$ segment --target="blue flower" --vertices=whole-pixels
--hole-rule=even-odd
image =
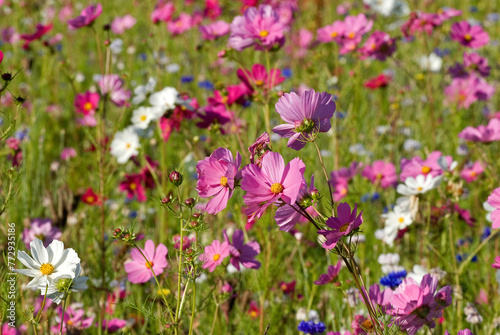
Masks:
[[[387,286],[394,290],[395,289],[400,285],[407,274],[406,270],[401,270],[403,271],[389,273],[387,276],[381,278],[380,280],[380,284],[384,286]]]
[[[194,79],[194,77],[192,76],[184,76],[182,77],[181,78],[181,82],[184,83],[189,83],[193,81]]]
[[[367,193],[363,195],[360,200],[361,200],[362,204],[363,203],[369,200],[370,198],[370,193]]]
[[[301,321],[299,324],[297,329],[302,332],[306,334],[320,334],[325,332],[326,331],[326,327],[324,323],[322,322],[314,323],[313,319],[308,321]]]
[[[483,233],[481,237],[481,241],[483,241],[490,236],[491,232],[491,228],[489,227],[485,227],[483,231]]]
[[[378,192],[374,192],[371,197],[371,201],[373,202],[379,200],[380,198],[380,194]]]
[[[289,68],[285,68],[282,70],[282,74],[285,78],[289,78],[292,77],[293,73],[293,71]]]
[[[445,47],[445,49],[435,48],[434,51],[434,53],[438,56],[442,58],[445,56],[446,56],[451,53],[450,49],[446,49]]]
[[[214,88],[214,84],[207,80],[204,81],[202,81],[198,83],[198,86],[201,88],[209,90],[213,90]]]

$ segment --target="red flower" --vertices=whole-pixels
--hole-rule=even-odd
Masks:
[[[53,26],[52,23],[45,25],[45,26],[39,23],[36,26],[36,32],[32,34],[21,34],[20,37],[22,39],[26,42],[23,46],[23,49],[27,49],[29,48],[29,44],[34,41],[41,38],[42,36],[51,30]]]
[[[91,189],[93,188],[88,188],[86,192],[81,196],[82,202],[83,202],[89,205],[97,206],[101,205],[101,199],[99,199],[99,196]]]
[[[384,74],[380,74],[380,75],[374,78],[370,79],[364,83],[364,86],[370,89],[374,90],[378,88],[382,88],[387,87],[389,83],[392,79],[392,77]]]

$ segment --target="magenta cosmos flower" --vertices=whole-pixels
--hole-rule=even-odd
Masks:
[[[254,64],[251,71],[241,68],[237,70],[237,76],[247,88],[248,92],[252,95],[255,91],[262,90],[269,90],[278,85],[282,83],[285,79],[285,77],[281,75],[281,70],[273,68],[268,73],[264,65],[260,64]]]
[[[471,330],[467,329],[462,330],[458,331],[457,335],[474,335]],[[446,330],[444,334],[445,335],[450,335],[450,333]]]
[[[74,105],[77,113],[81,114],[85,116],[90,115],[94,115],[99,105],[100,97],[98,93],[88,91],[82,94],[77,94],[74,101]]]
[[[101,15],[102,11],[102,6],[99,2],[98,4],[89,6],[82,10],[81,15],[73,19],[67,21],[68,25],[70,29],[76,29],[81,28],[85,26],[88,26],[93,23],[95,19]]]
[[[45,25],[41,25],[43,24],[39,23],[36,25],[36,29],[35,33],[31,34],[22,34],[21,33],[20,38],[25,41],[24,46],[23,44],[23,49],[28,49],[30,43],[41,38],[41,37],[47,33],[53,28],[53,24],[52,23]]]
[[[273,152],[269,152],[263,156],[261,167],[253,164],[247,166],[243,169],[241,187],[247,193],[243,196],[244,202],[247,207],[245,211],[250,221],[260,218],[263,213],[268,206],[281,199],[285,204],[295,204],[301,189],[305,183],[303,175],[305,169],[305,165],[298,157],[292,160],[286,166],[282,157],[279,153]]]
[[[85,309],[74,309],[69,305],[64,312],[62,329],[60,324],[51,327],[52,333],[57,334],[61,328],[62,330],[62,334],[68,334],[68,326],[70,326],[71,330],[76,329],[80,331],[91,327],[94,321],[95,316],[84,317],[85,313]],[[58,307],[56,310],[60,320],[63,313],[62,308]]]
[[[331,283],[335,280],[336,280],[341,269],[342,265],[342,260],[339,260],[337,264],[335,265],[330,265],[327,270],[327,274],[321,274],[318,279],[318,280],[314,281],[314,284],[319,285],[325,285]]]
[[[133,27],[135,24],[137,20],[132,15],[128,14],[122,17],[116,17],[111,24],[111,31],[116,34],[122,34],[127,30]]]
[[[491,213],[492,227],[494,229],[499,229],[500,227],[500,187],[496,188],[488,198],[487,201],[488,204],[495,208],[495,210]]]
[[[232,244],[227,235],[226,231],[224,231],[224,236],[225,242],[229,243],[229,251],[231,256],[230,263],[238,270],[240,270],[240,263],[244,268],[259,269],[262,264],[258,261],[254,259],[261,251],[259,243],[255,241],[250,242],[246,244],[244,242],[244,234],[242,230],[235,230],[232,236]]]
[[[252,164],[256,164],[257,166],[261,167],[261,164],[263,156],[270,151],[270,146],[269,148],[270,140],[269,133],[265,132],[263,134],[258,137],[255,141],[248,149],[250,153],[250,160]]]
[[[451,304],[451,288],[447,286],[443,288],[435,294],[438,282],[437,278],[427,273],[423,278],[419,285],[412,277],[407,277],[403,282],[394,292],[391,301],[392,307],[390,314],[395,317],[394,321],[402,330],[406,330],[409,335],[414,335],[421,328],[425,325],[433,329],[436,325],[434,320],[441,317],[443,309]]]
[[[71,147],[66,147],[68,148],[63,148],[63,149],[60,155],[60,158],[65,161],[69,161],[69,160],[77,155],[77,153],[75,149]]]
[[[253,45],[256,50],[268,50],[276,46],[281,47],[285,41],[284,31],[285,27],[280,21],[278,13],[269,5],[261,5],[257,8],[253,7],[246,9],[243,16],[236,16],[233,20],[230,28],[231,32],[228,45],[239,52]]]
[[[474,164],[470,167],[466,167],[460,172],[460,176],[469,183],[476,180],[484,171],[484,168],[480,162],[474,162]]]
[[[340,203],[337,209],[337,217],[331,217],[326,221],[326,225],[331,229],[329,230],[318,230],[317,233],[325,236],[326,240],[323,244],[323,248],[330,250],[333,249],[341,238],[351,233],[355,229],[359,227],[363,223],[362,214],[362,210],[357,216],[357,203],[352,212],[350,207],[348,203]]]
[[[181,13],[177,19],[167,22],[167,28],[170,33],[174,36],[179,35],[192,28],[194,24],[193,23],[193,17],[190,15],[186,13]]]
[[[57,227],[53,226],[50,219],[35,218],[31,222],[30,228],[26,228],[23,230],[22,239],[25,244],[27,249],[30,250],[30,244],[33,240],[38,239],[43,242],[44,247],[48,247],[50,243],[54,240],[60,239],[62,233]]]
[[[305,146],[307,141],[313,140],[316,133],[329,131],[331,127],[330,121],[336,109],[336,105],[331,95],[325,92],[321,93],[317,93],[313,90],[306,91],[300,96],[293,92],[284,94],[275,105],[277,111],[281,117],[287,124],[280,125],[273,128],[273,131],[282,137],[289,138],[287,146],[295,150],[300,150]]]
[[[495,262],[492,265],[493,268],[500,269],[500,256],[498,256],[495,258]]]
[[[200,197],[205,198],[212,197],[207,204],[205,210],[209,213],[214,215],[226,208],[228,200],[232,195],[237,181],[240,177],[238,171],[241,164],[241,156],[238,152],[235,160],[232,154],[228,149],[222,148],[217,148],[210,156],[198,162],[196,168],[198,174],[197,189]]]
[[[491,68],[488,64],[488,59],[480,56],[479,54],[472,52],[470,53],[464,53],[463,58],[464,66],[478,73],[482,76],[485,77],[489,76]]]
[[[166,22],[170,21],[175,10],[174,4],[170,2],[162,3],[165,2],[160,0],[154,11],[152,12],[150,17],[154,24],[161,22],[160,21]]]
[[[200,31],[204,40],[214,40],[229,33],[230,25],[230,24],[222,20],[220,20],[207,25],[201,25],[199,28]]]
[[[156,249],[153,240],[147,240],[144,249],[139,248],[140,252],[136,247],[131,252],[131,257],[132,261],[124,264],[126,273],[127,271],[128,278],[131,283],[144,283],[153,278],[153,271],[156,276],[162,273],[168,265],[166,257],[168,252],[168,250],[166,246],[160,243]]]
[[[364,169],[361,174],[364,177],[368,179],[373,183],[379,183],[383,188],[387,188],[393,186],[397,183],[397,175],[395,166],[392,163],[379,160],[372,163],[372,165],[367,165]]]
[[[127,199],[132,199],[137,196],[137,202],[145,202],[147,199],[144,188],[142,184],[143,183],[144,175],[142,174],[126,174],[124,180],[120,182],[119,189],[122,192],[127,192]]]
[[[472,26],[466,21],[463,21],[452,24],[450,36],[453,40],[460,42],[463,45],[470,48],[476,49],[481,47],[489,43],[489,37],[488,33],[483,30],[479,25]]]
[[[341,40],[344,35],[345,29],[345,25],[343,21],[336,20],[332,25],[330,25],[320,28],[317,30],[318,40],[319,41],[323,43],[327,43],[333,41],[340,43]]]
[[[100,88],[102,94],[108,94],[110,99],[115,105],[119,107],[123,106],[126,102],[131,96],[131,92],[123,88],[124,81],[116,74],[111,74],[105,75],[97,82]]]
[[[370,286],[369,291],[369,296],[373,303],[379,306],[379,307],[383,313],[388,314],[391,308],[391,300],[393,295],[393,291],[391,288],[387,288],[381,292],[379,284],[374,284]]]
[[[217,240],[214,240],[211,245],[205,247],[204,254],[200,255],[200,259],[203,263],[203,268],[209,270],[209,272],[213,272],[218,265],[222,264],[225,258],[229,256],[230,252],[229,243],[225,241],[225,242],[221,243]]]
[[[395,39],[390,37],[387,33],[380,31],[375,31],[366,41],[363,46],[359,51],[362,55],[361,59],[372,57],[380,61],[384,61],[394,53],[396,49],[396,44]]]
[[[500,119],[493,118],[489,122],[487,126],[480,125],[476,128],[469,126],[467,127],[458,134],[458,137],[464,139],[468,141],[477,142],[489,143],[491,142],[500,140]]]

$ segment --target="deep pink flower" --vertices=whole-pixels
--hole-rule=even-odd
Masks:
[[[231,34],[228,43],[229,47],[239,51],[251,46],[254,46],[256,50],[269,50],[276,46],[281,47],[285,41],[284,31],[285,27],[281,21],[277,12],[269,5],[261,5],[257,8],[253,7],[247,8],[243,16],[236,16],[231,23]]]
[[[370,286],[369,291],[369,296],[373,303],[377,305],[381,310],[385,314],[389,313],[390,309],[392,308],[391,305],[391,300],[393,295],[393,291],[391,288],[387,288],[380,292],[380,288],[379,284],[374,284]]]
[[[480,162],[474,162],[474,163],[471,167],[467,167],[463,169],[460,173],[460,176],[464,179],[469,183],[476,180],[480,174],[484,173],[484,168]]]
[[[0,50],[0,65],[2,63],[4,56],[3,52]]]
[[[285,124],[274,127],[273,131],[282,137],[289,138],[287,146],[295,150],[300,150],[306,145],[307,141],[313,140],[316,133],[329,131],[331,127],[330,119],[332,118],[336,108],[336,104],[332,99],[332,95],[325,92],[321,93],[316,93],[313,89],[305,92],[300,96],[293,92],[284,94],[275,105],[277,111],[280,115]]]
[[[362,167],[363,164],[361,163],[356,162],[352,162],[350,166],[346,168],[345,167],[338,169],[340,170],[332,171],[330,175],[330,180],[331,184],[343,183],[347,184],[359,171]]]
[[[3,41],[6,43],[13,44],[17,43],[20,39],[21,38],[19,33],[17,33],[14,27],[8,27],[4,29],[3,29],[1,33],[2,37],[2,41]]]
[[[230,241],[225,230],[224,231],[224,236],[225,242],[227,242],[229,246],[229,250],[231,257],[230,262],[236,269],[240,270],[240,263],[244,268],[259,269],[262,264],[258,261],[254,259],[261,251],[259,243],[255,241],[250,242],[246,244],[244,242],[244,234],[242,230],[235,230],[232,236],[232,244]]]
[[[438,162],[438,161],[442,155],[442,153],[438,151],[434,151],[428,155],[427,159],[425,161],[418,156],[411,159],[410,160],[406,159],[401,159],[401,170],[400,179],[404,182],[406,178],[411,177],[415,178],[419,175],[423,175],[426,176],[430,174],[434,177],[441,175],[444,172]],[[449,167],[453,160],[451,156],[445,156],[446,161]]]
[[[372,57],[381,61],[384,61],[394,53],[396,49],[396,44],[395,39],[390,37],[387,33],[380,31],[375,31],[366,41],[363,46],[359,51],[362,55],[361,59]]]
[[[91,25],[102,13],[102,6],[99,2],[95,5],[91,5],[87,7],[81,11],[81,15],[73,19],[67,21],[69,29],[76,29]]]
[[[318,280],[314,281],[314,284],[319,285],[325,285],[331,283],[336,280],[341,269],[342,265],[342,260],[339,260],[337,264],[335,265],[330,265],[327,270],[327,274],[321,274],[318,279]]]
[[[131,283],[144,283],[153,278],[153,271],[156,276],[160,275],[168,265],[167,259],[166,258],[168,251],[167,247],[160,243],[155,249],[155,243],[151,240],[146,240],[144,249],[140,248],[140,252],[137,248],[131,250],[131,260],[124,265],[128,278]]]
[[[500,140],[500,119],[494,118],[489,121],[487,126],[480,125],[476,128],[469,126],[462,130],[458,135],[459,138],[462,138],[468,141],[477,142],[489,143],[491,142]]]
[[[137,196],[137,202],[145,202],[147,199],[144,188],[142,184],[143,180],[143,174],[125,174],[125,180],[121,181],[119,187],[119,191],[127,193],[127,199],[132,199]]]
[[[361,175],[369,180],[373,183],[379,183],[383,188],[387,188],[393,186],[397,183],[397,175],[395,166],[392,163],[379,160],[372,163],[372,165],[367,165],[362,172]]]
[[[117,331],[123,328],[127,325],[127,320],[120,319],[116,318],[114,318],[110,320],[103,320],[102,323],[102,329],[107,331],[108,333],[112,333]]]
[[[170,2],[164,3],[160,3],[163,1],[160,1],[160,2],[156,7],[154,11],[152,12],[150,17],[151,19],[155,24],[161,21],[165,22],[169,22],[170,21],[175,10],[174,4]]]
[[[360,335],[369,334],[366,330],[370,331],[373,329],[373,325],[371,321],[370,317],[366,317],[362,315],[355,315],[354,320],[352,320],[351,325],[352,331],[352,335]]]
[[[196,122],[197,127],[205,129],[210,128],[214,126],[220,128],[221,133],[225,133],[224,128],[220,127],[231,121],[233,117],[233,112],[226,110],[225,105],[207,105],[202,112],[197,113],[198,117],[203,120],[197,123]]]
[[[8,322],[6,322],[1,325],[1,334],[4,335],[20,335],[22,334],[21,330],[20,330],[15,327],[11,327]]]
[[[457,335],[474,335],[471,330],[467,329],[462,330],[458,331]],[[444,334],[445,335],[450,335],[450,333],[446,330]]]
[[[392,80],[392,76],[384,74],[381,74],[377,76],[368,80],[364,83],[364,87],[374,90],[379,88],[383,88],[387,87]]]
[[[41,38],[41,37],[47,33],[52,29],[53,25],[52,23],[45,25],[45,26],[39,23],[36,25],[36,29],[35,33],[31,34],[22,34],[21,33],[20,38],[25,41],[24,46],[23,44],[23,49],[28,49],[30,43]]]
[[[318,40],[319,41],[323,43],[327,43],[333,41],[340,43],[344,35],[345,29],[345,25],[343,21],[336,20],[332,25],[330,25],[320,28],[317,30]]]
[[[259,219],[267,207],[280,199],[287,204],[295,204],[301,189],[305,183],[303,175],[305,169],[305,165],[298,157],[292,160],[286,166],[282,157],[279,153],[273,152],[268,152],[262,159],[262,167],[252,164],[246,166],[242,172],[242,177],[241,188],[247,192],[243,197],[245,205],[247,206],[246,213],[250,220]]]
[[[61,317],[59,318],[64,320],[62,329],[62,333],[67,335],[68,331],[67,326],[71,324],[71,329],[83,330],[91,327],[93,323],[95,317],[91,316],[87,318],[84,318],[85,310],[83,309],[79,309],[75,310],[70,306],[67,307],[64,312],[64,316],[61,318],[63,312],[60,306],[56,309],[56,313]],[[59,333],[61,327],[60,323],[51,327],[52,334]]]
[[[500,188],[496,188],[488,198],[487,201],[488,204],[495,208],[495,209],[491,214],[492,224],[492,228],[495,229],[499,229],[500,227]]]
[[[408,21],[404,23],[401,27],[402,32],[407,38],[419,31],[426,32],[429,36],[433,32],[434,28],[442,24],[444,17],[437,14],[432,13],[416,12],[412,12]]]
[[[198,28],[202,34],[202,38],[205,40],[214,40],[229,33],[230,25],[230,24],[222,20],[220,20],[207,25],[202,25]]]
[[[81,196],[81,201],[89,205],[97,206],[101,205],[101,200],[97,194],[91,189],[93,188],[88,188],[85,193]]]
[[[34,218],[31,222],[30,228],[24,228],[22,235],[22,239],[25,244],[27,249],[30,250],[30,244],[33,240],[38,239],[42,241],[44,246],[47,247],[54,239],[61,239],[62,233],[58,227],[52,226],[52,223],[50,219]]]
[[[199,196],[203,198],[213,197],[207,204],[205,210],[209,213],[214,215],[226,208],[227,203],[235,188],[235,184],[240,177],[238,171],[241,164],[241,156],[238,152],[235,160],[232,154],[228,149],[222,148],[217,148],[210,156],[198,162],[196,168],[198,174],[197,189]]]
[[[479,54],[471,52],[472,53],[464,53],[463,60],[465,68],[466,67],[480,74],[481,76],[485,77],[489,76],[490,72],[490,68],[488,64],[488,59],[484,57],[481,57]]]
[[[263,156],[270,151],[270,146],[269,148],[270,140],[269,133],[265,132],[263,134],[259,136],[256,140],[248,149],[250,153],[250,160],[251,164],[254,164],[260,167],[261,167],[261,164]]]
[[[327,230],[318,230],[317,233],[325,236],[326,240],[323,244],[323,248],[330,250],[334,248],[338,242],[342,237],[347,235],[357,228],[361,225],[363,221],[362,216],[362,210],[357,216],[357,203],[352,211],[348,203],[339,203],[337,210],[337,217],[331,217],[324,223],[331,229]]]
[[[124,81],[116,74],[111,74],[105,75],[97,82],[100,88],[102,94],[108,94],[110,99],[115,105],[119,107],[123,106],[126,102],[131,96],[131,92],[123,88]]]
[[[256,91],[265,90],[269,90],[278,85],[282,83],[285,79],[285,77],[281,75],[281,69],[271,69],[268,74],[264,65],[260,64],[254,64],[251,71],[244,69],[237,69],[237,76],[247,88],[251,95]]]
[[[200,255],[200,259],[203,263],[203,268],[209,270],[209,272],[213,272],[218,265],[222,264],[225,258],[229,256],[230,252],[229,243],[225,241],[225,242],[221,243],[217,240],[214,240],[211,245],[205,246],[204,254]]]
[[[177,19],[167,22],[167,28],[170,33],[174,36],[179,35],[187,31],[193,27],[194,25],[192,16],[186,13],[180,13],[179,17]]]
[[[227,86],[225,92],[222,92],[218,90],[214,90],[214,96],[207,99],[208,103],[211,105],[216,105],[220,104],[229,106],[235,103],[243,104],[245,100],[245,96],[251,93],[247,87],[244,83],[239,83],[241,84]]]
[[[128,14],[122,17],[116,17],[111,24],[111,31],[116,34],[121,34],[123,33],[134,26],[137,20],[136,20],[132,15]]]
[[[68,148],[64,148],[61,153],[60,156],[62,160],[69,161],[71,157],[72,158],[75,157],[77,153],[75,149],[71,147],[66,147]]]
[[[203,11],[203,16],[211,19],[215,19],[221,15],[222,13],[222,9],[219,3],[219,0],[205,0],[205,7]]]
[[[394,321],[402,330],[406,330],[409,335],[413,335],[426,324],[429,328],[434,328],[436,324],[434,320],[442,316],[442,312],[444,308],[451,304],[451,290],[449,286],[445,287],[434,295],[438,282],[437,278],[429,274],[426,274],[419,285],[412,277],[406,277],[402,284],[393,292],[393,296],[391,300],[392,306],[390,313],[395,317]]]
[[[494,263],[492,265],[493,268],[500,269],[500,256],[497,256],[495,259]]]
[[[459,42],[463,45],[471,48],[476,49],[489,43],[489,37],[488,33],[483,30],[479,25],[472,26],[466,21],[462,21],[453,24],[451,28],[450,37],[454,40]]]
[[[77,94],[74,101],[74,105],[76,109],[76,112],[85,116],[90,115],[94,115],[99,105],[100,97],[98,93],[88,91],[82,94]]]

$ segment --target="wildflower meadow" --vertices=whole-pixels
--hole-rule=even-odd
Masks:
[[[500,94],[500,3],[495,0],[105,0],[0,0],[0,334],[175,334],[190,334],[463,335],[500,335]]]

